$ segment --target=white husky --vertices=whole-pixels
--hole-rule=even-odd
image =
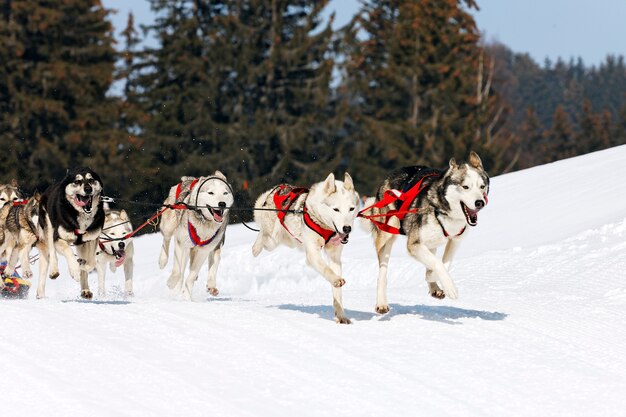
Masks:
[[[100,296],[106,295],[105,283],[106,269],[107,263],[113,273],[117,268],[123,265],[125,278],[125,291],[128,296],[133,296],[133,259],[134,249],[132,237],[127,237],[133,230],[130,220],[125,210],[111,210],[105,209],[105,220],[101,235],[99,239],[98,246],[96,253],[96,266],[98,278],[98,287]]]
[[[350,323],[343,310],[341,288],[346,283],[342,276],[341,253],[343,244],[347,243],[357,212],[359,198],[350,175],[346,173],[343,182],[336,180],[332,172],[325,181],[314,184],[310,189],[298,188],[284,184],[275,187],[261,195],[255,203],[255,221],[260,226],[260,231],[252,249],[253,255],[258,256],[263,249],[271,251],[281,244],[291,247],[304,248],[307,263],[331,283],[333,292],[333,304],[336,320],[340,323]],[[322,249],[328,256],[328,265],[322,258]],[[271,210],[285,210],[276,212]]]
[[[165,211],[161,217],[160,229],[163,236],[163,243],[158,265],[162,269],[166,266],[168,261],[170,240],[175,237],[175,253],[174,266],[167,282],[168,288],[179,290],[182,286],[182,294],[185,299],[190,300],[194,283],[197,279],[200,268],[207,258],[209,259],[208,279],[206,288],[211,295],[215,296],[219,294],[216,283],[216,275],[229,216],[229,209],[232,205],[234,200],[232,189],[224,175],[218,170],[212,176],[195,178],[191,177],[181,177],[181,183],[172,187],[164,205],[172,205],[176,203],[186,203],[191,209],[174,209]],[[188,260],[190,261],[190,271],[183,286],[183,276]]]

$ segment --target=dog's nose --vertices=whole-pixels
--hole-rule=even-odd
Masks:
[[[84,188],[85,193],[90,194],[93,192],[93,188],[89,185],[86,185]]]
[[[220,208],[224,208],[226,207],[226,203],[222,201],[223,202],[219,202],[218,205]]]
[[[123,242],[119,242],[118,246],[120,250],[121,249],[124,249],[125,247],[125,243]]]
[[[482,200],[476,200],[475,203],[475,208],[477,209],[481,209],[485,206],[485,202]]]
[[[349,234],[351,231],[351,226],[345,226],[343,227],[343,231],[345,234]]]

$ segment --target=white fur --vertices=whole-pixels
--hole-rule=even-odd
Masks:
[[[123,241],[125,255],[123,264],[125,279],[125,293],[129,296],[133,296],[133,275],[134,263],[133,261],[134,249],[132,238],[121,239],[133,230],[130,220],[125,210],[117,211],[106,211],[105,221],[101,238],[101,242],[105,249],[104,251],[98,246],[96,253],[96,267],[98,278],[98,291],[100,296],[106,295],[105,281],[107,264],[109,265],[111,272],[115,272],[117,268],[116,264],[117,258],[113,255],[114,249],[119,251],[119,244]],[[109,238],[122,240],[105,241]]]

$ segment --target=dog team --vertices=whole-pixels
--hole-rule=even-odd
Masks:
[[[383,181],[374,196],[364,202],[364,208],[359,211],[359,196],[350,175],[346,172],[341,182],[332,173],[308,189],[281,183],[260,195],[254,204],[254,218],[260,230],[252,248],[254,258],[264,250],[271,251],[280,245],[303,249],[307,264],[328,281],[331,287],[335,318],[338,323],[350,323],[343,308],[341,288],[346,282],[342,274],[341,256],[343,245],[347,243],[356,217],[360,217],[363,225],[372,235],[379,266],[375,312],[382,314],[389,312],[387,297],[387,271],[392,247],[399,235],[405,235],[408,254],[424,265],[430,296],[457,299],[458,293],[449,271],[453,257],[469,226],[477,226],[478,212],[488,204],[489,178],[478,155],[472,151],[466,163],[458,163],[452,158],[447,168],[442,170],[419,166],[406,167],[396,171]],[[97,269],[99,295],[105,295],[106,266],[113,270],[123,266],[125,275],[125,293],[132,295],[133,254],[132,225],[125,210],[110,210],[104,202],[102,179],[90,168],[75,168],[43,193],[24,199],[16,182],[0,186],[0,260],[6,260],[5,276],[10,276],[20,264],[24,278],[32,278],[28,254],[34,246],[39,250],[39,276],[37,298],[45,297],[46,278],[55,279],[59,276],[58,254],[65,256],[71,277],[80,283],[81,297],[88,299],[93,297],[88,281],[88,272]],[[208,260],[207,292],[214,296],[218,295],[216,277],[234,196],[227,178],[218,170],[213,175],[202,177],[182,177],[181,182],[173,186],[163,204],[160,228],[163,240],[159,261],[160,269],[166,268],[170,253],[170,242],[174,239],[174,263],[167,286],[189,300],[202,265]],[[435,255],[440,246],[445,246],[442,259]]]

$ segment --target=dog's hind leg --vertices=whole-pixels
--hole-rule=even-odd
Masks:
[[[452,299],[458,298],[458,292],[452,279],[441,260],[436,257],[426,246],[418,242],[415,242],[413,237],[409,236],[407,243],[408,252],[411,255],[423,264],[426,268],[431,270],[440,281],[443,287],[445,295]]]
[[[350,324],[351,322],[347,317],[344,310],[342,300],[342,288],[333,286],[332,288],[334,312],[337,323],[344,324]],[[342,246],[327,246],[326,252],[328,255],[329,265],[333,272],[339,276],[342,276],[341,254],[342,250]]]
[[[265,236],[262,230],[258,233],[258,234],[252,248],[252,253],[254,257],[256,257],[261,253],[264,248],[264,240]]]
[[[173,234],[175,230],[176,223],[176,214],[170,210],[163,213],[161,221],[160,230],[163,236],[162,246],[159,258],[159,268],[164,269],[168,262],[169,258],[169,253],[170,245]]]
[[[183,247],[179,242],[175,241],[174,248],[174,263],[172,271],[169,278],[168,277],[167,285],[170,289],[175,290],[179,288],[183,281],[183,276],[188,259],[189,255],[189,249]]]
[[[167,236],[164,233],[163,237],[163,241],[159,259],[159,267],[160,269],[164,269],[167,264],[169,256],[169,250],[171,238],[171,235]]]
[[[388,265],[392,248],[396,240],[396,236],[381,232],[378,232],[375,239],[375,243],[379,266],[379,270],[377,282],[377,294],[375,311],[380,314],[384,314],[390,311],[387,298],[387,277]]]
[[[209,256],[209,264],[207,285],[206,286],[207,292],[213,296],[217,296],[219,293],[216,283],[216,276],[221,257],[221,246],[217,246],[212,252]]]

